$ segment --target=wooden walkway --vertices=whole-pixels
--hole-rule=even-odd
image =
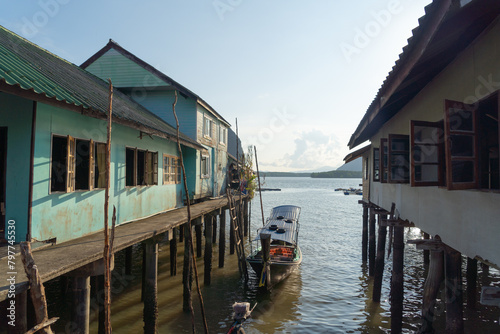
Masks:
[[[33,252],[33,256],[40,273],[42,281],[44,282],[62,275],[80,267],[103,258],[104,238],[103,231],[97,233],[52,246],[42,248]],[[132,245],[168,231],[187,222],[187,208],[183,207],[133,222],[117,226],[115,230],[114,252],[122,250]],[[28,286],[20,254],[15,255],[15,269],[9,268],[8,258],[0,258],[0,281],[2,285],[0,289],[0,301],[6,300],[9,290],[8,279],[15,275],[15,290],[16,294],[26,290]],[[227,197],[223,197],[191,205],[191,217],[194,219],[227,206]],[[18,273],[13,276],[12,272]]]

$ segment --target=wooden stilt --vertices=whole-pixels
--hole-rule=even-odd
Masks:
[[[434,249],[429,251],[430,253],[430,258],[428,274],[425,282],[423,294],[422,317],[422,324],[419,333],[426,334],[434,333],[433,325],[435,313],[434,315],[436,301],[441,285],[444,279],[444,257],[442,249]]]
[[[380,302],[381,296],[381,291],[383,278],[383,274],[385,262],[385,249],[386,241],[387,227],[379,223],[378,237],[376,258],[375,262],[374,277],[373,293],[372,300],[375,302]],[[379,215],[379,222],[381,221],[381,215]]]
[[[104,282],[105,280],[104,275],[98,275],[96,280],[97,282],[96,296],[97,304],[99,309],[98,314],[98,334],[104,334],[105,332],[105,321],[104,300],[104,288],[105,290]],[[142,294],[141,296],[141,301],[142,299]]]
[[[374,274],[375,263],[376,249],[376,235],[375,231],[376,225],[375,213],[373,208],[370,208],[369,213],[369,276],[373,276]]]
[[[393,258],[393,270],[391,284],[391,334],[398,334],[402,332],[403,301],[404,285],[403,275],[404,255],[404,226],[394,226]]]
[[[195,225],[196,246],[196,255],[198,258],[202,256],[202,221],[201,219],[197,219]]]
[[[446,334],[464,334],[463,311],[463,300],[462,281],[461,264],[462,260],[459,252],[449,247],[447,247],[445,251],[445,271],[446,275],[445,279],[446,297]]]
[[[481,266],[483,277],[483,278],[487,278],[489,274],[489,266],[486,264],[482,262],[481,262],[480,266]]]
[[[191,263],[192,259],[190,241],[186,234],[191,233],[189,229],[189,224],[184,224],[184,233],[186,237],[184,241],[184,253],[183,276],[183,312],[191,312],[192,308],[191,285],[192,280]]]
[[[477,263],[478,263],[477,259],[467,258],[467,272],[466,276],[467,282],[467,309],[475,309],[477,300]]]
[[[172,231],[173,235],[172,239],[170,241],[170,272],[171,276],[176,276],[177,270],[177,239],[176,232],[179,228],[174,228]]]
[[[141,285],[141,302],[144,301],[145,288],[146,274],[146,244],[144,241],[141,243],[142,253],[142,269],[141,276],[142,274]]]
[[[425,249],[423,252],[423,254],[424,260],[423,258],[424,265],[428,265],[430,262],[430,250]],[[428,240],[430,239],[430,235],[427,233],[423,232],[423,238],[424,240]]]
[[[217,215],[214,214],[212,217],[213,221],[212,222],[213,231],[212,229],[212,244],[216,244],[217,242]]]
[[[226,227],[226,213],[225,209],[223,209],[220,216],[219,243],[219,268],[223,268],[224,266],[224,262],[225,256],[224,258],[225,253],[226,235],[225,231]]]
[[[230,242],[230,248],[229,246],[230,255],[234,254],[235,252],[235,244],[234,231],[234,227],[232,223],[230,223],[230,238],[229,236]]]
[[[125,274],[127,275],[131,275],[132,271],[132,246],[130,246],[125,249]]]
[[[362,262],[366,264],[368,257],[368,206],[365,204],[363,204],[363,211],[362,232]]]
[[[184,240],[184,228],[182,227],[180,228],[179,229],[179,243],[182,243]]]
[[[205,217],[205,229],[206,233],[205,238],[205,242],[204,265],[204,284],[207,286],[211,284],[212,257],[212,252],[213,248],[212,245],[213,237],[212,239],[213,227],[213,215],[209,215]]]
[[[158,330],[158,312],[157,289],[158,263],[158,244],[154,239],[146,241],[146,274],[145,278],[144,301],[143,317],[144,325],[144,334],[156,334]]]
[[[28,331],[27,316],[27,311],[28,291],[24,291],[15,295],[15,326],[10,326],[12,325],[7,326],[7,334],[24,334]],[[4,303],[10,303],[9,299]],[[12,321],[8,318],[3,318],[9,321]],[[6,305],[5,308],[11,307]]]
[[[89,334],[90,314],[90,276],[76,276],[72,278],[73,301],[72,314],[72,322],[74,326],[72,329],[72,333],[79,334]]]

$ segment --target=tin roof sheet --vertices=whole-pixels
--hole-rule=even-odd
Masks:
[[[289,205],[284,205],[273,208],[264,227],[258,230],[256,238],[253,240],[260,240],[260,234],[270,234],[272,240],[278,240],[286,242],[293,245],[296,245],[298,240],[299,219],[301,208],[297,206]],[[276,228],[271,228],[272,225],[276,225]],[[278,232],[281,228],[284,232]]]

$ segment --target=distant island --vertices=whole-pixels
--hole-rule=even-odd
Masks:
[[[335,171],[322,172],[306,173],[284,172],[261,172],[262,177],[300,177],[323,178],[362,178],[362,171],[353,171],[333,170]]]

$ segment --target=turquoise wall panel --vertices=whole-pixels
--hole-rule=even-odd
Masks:
[[[33,102],[25,99],[0,92],[0,127],[7,127],[7,147],[6,192],[6,221],[11,220],[15,221],[16,242],[22,241],[26,240],[26,236],[28,229],[28,213],[30,158],[32,114],[33,106]]]
[[[77,191],[69,193],[58,192],[50,194],[50,173],[51,139],[52,134],[72,136],[79,139],[92,139],[97,142],[106,142],[106,122],[84,116],[80,114],[40,104],[38,111],[35,157],[35,168],[33,198],[33,236],[40,240],[57,237],[58,243],[101,230],[104,224],[104,189],[97,189],[90,191]],[[182,184],[163,185],[162,154],[177,155],[177,143],[160,138],[144,136],[139,139],[139,131],[113,123],[112,138],[111,162],[110,215],[114,204],[117,210],[117,224],[135,220],[182,205]],[[125,157],[126,147],[131,147],[158,152],[158,186],[125,187]]]

